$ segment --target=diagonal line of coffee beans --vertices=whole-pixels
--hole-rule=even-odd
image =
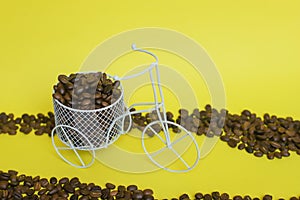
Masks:
[[[264,154],[269,159],[288,157],[293,150],[300,156],[300,120],[294,120],[290,117],[280,118],[274,115],[264,114],[263,118],[257,117],[256,114],[246,110],[242,111],[240,115],[234,114],[230,114],[227,110],[223,109],[219,112],[207,104],[204,110],[194,109],[192,113],[189,113],[188,110],[180,109],[178,117],[174,121],[174,116],[171,112],[167,112],[167,120],[180,124],[188,130],[199,136],[204,135],[208,137],[220,136],[221,141],[227,142],[230,147],[245,151],[257,157],[262,157]],[[0,133],[14,135],[19,131],[28,134],[33,131],[37,135],[50,134],[55,125],[54,115],[51,111],[46,115],[40,113],[36,115],[32,115],[24,114],[20,117],[15,118],[13,114],[0,113]],[[154,112],[149,113],[132,115],[132,128],[137,128],[142,131],[148,124],[158,119],[158,115]],[[175,127],[170,127],[176,135],[180,130]],[[154,129],[158,132],[162,131],[162,127],[158,125]],[[148,136],[153,136],[151,131]],[[131,111],[135,111],[134,107]]]
[[[154,193],[152,189],[140,189],[135,185],[130,185],[126,186],[122,185],[117,186],[111,183],[106,183],[104,187],[102,187],[93,183],[82,183],[78,177],[69,178],[65,177],[59,178],[53,177],[49,179],[38,176],[28,176],[24,174],[20,174],[14,170],[8,170],[8,172],[0,171],[0,199],[6,200],[53,200],[68,200],[66,199],[75,200],[95,200],[99,199],[106,200],[112,200],[116,199],[121,200],[154,200]],[[187,193],[180,195],[179,198],[169,198],[173,200],[188,200],[193,199],[200,200],[227,200],[231,199],[236,200],[272,200],[273,198],[271,195],[267,194],[261,198],[255,197],[253,198],[248,195],[243,196],[237,195],[231,197],[226,193],[222,193],[215,191],[211,193],[205,193],[197,192],[192,199]],[[299,200],[300,198],[294,196],[289,199],[292,200]],[[278,199],[282,200],[284,199],[280,198]]]

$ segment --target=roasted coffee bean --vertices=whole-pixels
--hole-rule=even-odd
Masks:
[[[69,193],[74,193],[75,191],[75,187],[74,187],[69,183],[65,183],[63,187],[64,190]]]
[[[246,148],[245,146],[245,150],[249,153],[253,153],[253,148],[251,146],[247,146]]]
[[[272,196],[270,195],[265,195],[263,198],[263,200],[272,200]]]
[[[144,191],[143,189],[143,194],[146,195],[153,195],[153,190],[151,189],[145,189]]]
[[[249,195],[245,195],[247,196],[244,196],[243,200],[252,200],[252,199]]]
[[[255,153],[254,151],[254,156],[258,157],[262,157],[263,155],[264,154],[260,151],[256,151]]]
[[[300,200],[296,197],[291,197],[290,200]]]
[[[282,146],[278,143],[273,141],[270,141],[270,143],[274,148],[278,148],[278,149]]]
[[[105,107],[109,106],[109,103],[105,101],[102,101],[101,104],[104,108]]]
[[[101,190],[101,199],[107,199],[110,195],[110,190],[106,188],[105,188]]]
[[[33,195],[35,191],[32,189],[27,189],[29,190],[25,190],[27,191],[25,192],[28,196],[32,196]]]
[[[195,194],[195,196],[196,200],[199,200],[203,199],[203,194],[199,192]]]
[[[133,190],[132,198],[138,200],[139,199],[143,199],[143,192],[138,190],[134,191]]]
[[[8,181],[4,180],[3,180],[1,181],[0,182],[0,189],[3,190],[7,189],[8,185],[9,185]]]
[[[64,104],[65,103],[65,99],[63,97],[60,93],[57,92],[53,94],[53,98],[54,98]],[[26,122],[24,119],[25,123],[26,123]]]
[[[49,184],[48,180],[44,178],[40,179],[41,186],[44,188],[46,188]]]
[[[14,199],[19,200],[23,199],[22,194],[20,192],[14,191],[13,196]]]
[[[237,146],[237,142],[233,139],[231,137],[227,143],[230,147],[235,148]]]
[[[127,188],[128,191],[133,191],[138,189],[139,188],[135,185],[129,185]]]
[[[90,193],[90,191],[86,189],[81,189],[80,192],[82,195],[88,196]]]
[[[230,139],[231,138],[225,135],[223,135],[219,138],[223,141],[228,142]]]
[[[59,74],[58,79],[62,84],[65,84],[69,82],[68,77],[65,75],[60,75]]]
[[[126,191],[126,187],[122,185],[119,185],[118,187],[118,191],[121,192],[122,192]]]
[[[275,158],[273,157],[275,157],[273,152],[269,152],[267,155],[267,158],[271,160]]]
[[[214,200],[218,200],[220,197],[220,193],[216,191],[214,192],[212,192],[212,197]]]
[[[281,155],[284,157],[286,157],[290,156],[290,154],[287,149],[285,149],[281,151]]]
[[[120,85],[120,80],[119,82],[118,80],[113,83],[113,88],[118,88]]]
[[[73,194],[70,198],[70,200],[78,200],[79,199],[79,195],[74,194],[74,196]]]
[[[110,183],[106,183],[106,186],[107,188],[113,190],[111,189],[115,189],[116,186],[114,184]]]
[[[179,200],[189,200],[190,199],[188,195],[189,194],[182,194],[179,198]]]
[[[143,198],[145,200],[154,200],[154,197],[151,195],[144,195]]]
[[[205,194],[203,197],[204,200],[212,200],[212,196],[209,194]]]
[[[101,197],[101,191],[91,191],[89,194],[89,196],[93,198],[97,198]]]
[[[229,195],[227,193],[223,193],[222,195],[221,193],[220,199],[223,200],[228,200],[229,199]]]
[[[60,179],[59,182],[60,184],[64,184],[68,182],[69,182],[69,178],[65,177],[64,177]]]
[[[61,85],[59,84],[57,88],[58,93],[62,95],[63,97],[66,93],[66,90],[63,85]]]
[[[56,184],[57,182],[57,178],[53,177],[50,178],[50,183],[52,184]]]
[[[243,200],[243,198],[239,195],[237,195],[233,197],[233,200]]]
[[[42,189],[38,191],[38,195],[42,195],[46,193],[47,191],[47,189]]]
[[[276,158],[281,159],[282,157],[281,153],[279,152],[275,152],[274,155]]]

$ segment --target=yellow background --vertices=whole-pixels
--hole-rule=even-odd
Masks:
[[[259,114],[267,112],[281,116],[292,116],[296,119],[300,119],[300,111],[299,107],[300,63],[299,55],[300,51],[300,5],[299,1],[158,1],[19,1],[1,2],[0,13],[0,50],[1,88],[0,111],[11,112],[17,115],[27,112],[33,114],[53,110],[50,95],[58,74],[77,71],[83,60],[94,47],[112,35],[131,29],[145,27],[160,27],[174,29],[194,39],[204,47],[216,64],[223,79],[227,98],[227,107],[230,112],[237,113],[246,108]],[[210,192],[216,190],[234,194],[260,196],[265,193],[273,194],[276,198],[300,195],[299,186],[299,157],[293,154],[288,158],[270,161],[265,158],[258,158],[229,147],[220,141],[210,155],[201,161],[198,167],[189,173],[181,174],[173,174],[162,170],[146,174],[128,174],[116,171],[97,163],[90,168],[82,170],[74,168],[64,163],[56,154],[47,135],[42,137],[21,134],[13,137],[1,134],[0,145],[1,157],[0,170],[14,169],[29,175],[40,175],[44,177],[78,176],[82,181],[95,182],[102,185],[106,182],[128,185],[134,183],[143,188],[154,188],[156,198],[170,198],[186,192],[192,195],[197,191]]]

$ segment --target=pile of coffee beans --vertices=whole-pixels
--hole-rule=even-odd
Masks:
[[[244,110],[240,115],[232,114],[227,114],[224,130],[225,134],[222,135],[220,139],[226,142],[230,147],[234,148],[236,147],[241,150],[245,150],[247,152],[252,154],[257,157],[261,157],[264,155],[266,155],[268,159],[272,159],[276,158],[280,159],[283,157],[288,157],[291,153],[288,151],[293,151],[300,155],[300,120],[293,120],[291,117],[281,118],[274,115],[264,114],[263,118],[257,117],[255,113],[252,113],[248,110]]]
[[[117,80],[115,81],[108,77],[106,73],[98,72],[93,73],[82,73],[70,74],[69,76],[63,75],[58,75],[58,83],[52,88],[54,89],[53,98],[57,100],[61,103],[68,107],[76,109],[85,110],[90,110],[103,108],[108,106],[112,104],[117,101],[120,97],[122,92],[120,88],[120,81]]]
[[[50,135],[52,130],[55,126],[54,118],[54,114],[50,111],[47,116],[41,113],[40,113],[36,115],[37,116],[33,115],[24,114],[20,117],[15,118],[13,113],[7,114],[3,112],[1,113],[0,114],[0,133],[12,135],[16,134],[18,130],[23,133],[28,134],[33,131],[37,135],[41,135],[46,134]]]
[[[219,111],[213,108],[209,105],[206,105],[204,110],[195,109],[190,113],[185,109],[179,109],[179,116],[174,120],[174,116],[171,112],[167,112],[167,120],[179,124],[199,136],[204,135],[208,137],[220,136],[221,140],[227,143],[230,147],[245,151],[257,157],[261,157],[265,155],[270,160],[277,158],[279,159],[290,156],[290,151],[293,151],[300,155],[300,120],[294,120],[291,117],[281,118],[274,115],[264,114],[263,118],[258,117],[255,113],[252,113],[248,110],[242,111],[240,115],[229,113],[227,110],[223,109]],[[143,114],[136,114],[132,116],[133,120],[133,128],[138,128],[142,130],[152,121],[158,120],[158,116],[155,112]],[[161,128],[158,124],[157,127],[151,127],[157,132],[161,131]],[[180,132],[176,126],[171,127],[175,133]],[[149,132],[148,135],[153,136],[153,132]]]
[[[126,186],[120,185],[116,187],[113,183],[106,183],[105,187],[101,187],[93,183],[82,183],[78,177],[69,178],[65,177],[59,179],[55,177],[52,177],[49,179],[38,176],[33,177],[22,174],[19,175],[17,171],[13,170],[9,170],[8,172],[4,172],[0,171],[0,199],[25,200],[38,200],[36,199],[45,200],[55,199],[64,200],[70,199],[73,200],[88,200],[90,199],[94,200],[101,199],[105,200],[122,199],[135,199],[154,200],[153,193],[152,189],[148,189],[140,190],[136,185],[132,185]]]
[[[38,176],[29,176],[24,174],[20,174],[14,170],[8,170],[8,172],[0,171],[0,199],[17,200],[50,200],[54,199],[61,200],[96,200],[100,199],[105,200],[112,200],[116,199],[121,200],[155,200],[153,189],[140,189],[135,185],[119,185],[117,186],[112,183],[106,183],[105,186],[100,186],[93,183],[82,183],[78,177],[69,178],[65,177],[60,178],[52,177],[49,179]],[[262,198],[254,197],[237,195],[230,197],[229,193],[221,193],[217,191],[210,193],[205,193],[197,192],[192,198],[187,194],[183,194],[178,197],[169,198],[175,200],[189,200],[193,199],[198,200],[259,200],[272,200],[273,198],[271,195],[267,194],[261,197]],[[293,196],[289,200],[300,200],[300,197]],[[283,200],[281,197],[279,200]]]

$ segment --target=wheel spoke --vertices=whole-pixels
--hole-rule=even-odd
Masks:
[[[173,154],[177,154],[176,155],[187,168],[189,169],[190,167],[180,155],[172,148],[170,149],[175,153]]]
[[[167,148],[167,146],[155,152],[150,154],[152,157],[153,157],[166,150]]]
[[[190,135],[188,134],[186,134],[183,136],[171,143],[171,147],[172,146],[177,143],[179,142],[188,136]]]
[[[166,144],[166,141],[153,129],[150,125],[149,128],[164,144]]]

